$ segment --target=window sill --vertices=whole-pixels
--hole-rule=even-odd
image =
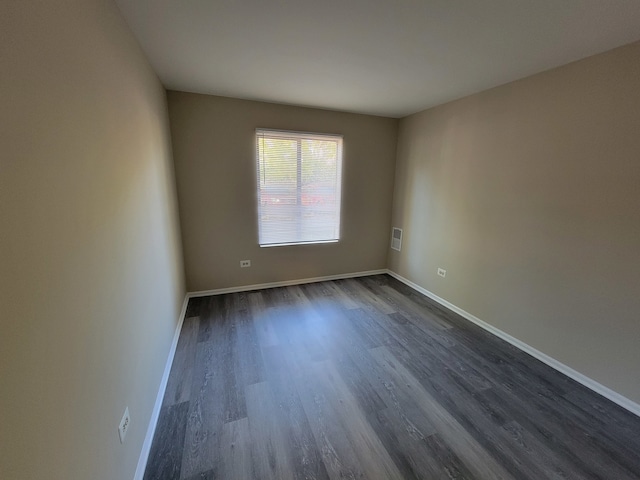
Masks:
[[[339,243],[339,238],[334,240],[315,241],[303,242],[280,243],[274,244],[260,244],[259,246],[262,248],[279,247],[288,246],[309,245],[313,245],[333,243]]]

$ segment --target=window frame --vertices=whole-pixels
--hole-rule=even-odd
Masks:
[[[254,133],[256,154],[255,160],[256,184],[255,184],[257,215],[257,238],[259,247],[264,248],[306,245],[316,245],[340,243],[342,235],[343,190],[344,150],[343,146],[344,138],[342,134],[263,128],[256,128]],[[295,138],[300,142],[304,139],[333,140],[337,141],[337,180],[336,191],[338,206],[337,211],[338,217],[336,239],[301,241],[291,242],[269,243],[262,244],[260,236],[261,228],[262,204],[260,180],[260,138],[261,134],[280,136],[284,138]],[[301,163],[302,158],[300,144],[298,143],[298,152],[296,158],[296,187],[301,184]],[[301,204],[300,194],[301,188],[297,188],[296,206]],[[299,218],[296,223],[300,229]],[[299,215],[300,209],[296,213]]]

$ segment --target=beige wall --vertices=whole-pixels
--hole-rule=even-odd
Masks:
[[[168,93],[188,291],[194,291],[362,271],[385,268],[390,222],[396,140],[397,120],[393,119],[176,92]],[[331,244],[262,248],[258,246],[256,200],[255,131],[257,127],[340,134],[344,134],[342,218],[341,241]],[[239,262],[244,259],[252,260],[251,268],[239,269]]]
[[[392,223],[405,229],[402,253],[389,252],[389,268],[463,309],[635,401],[640,403],[640,318],[640,116],[640,42],[408,117],[400,123],[393,218]],[[446,279],[436,276],[437,266],[447,269]]]
[[[132,479],[182,305],[184,290],[165,93],[111,0],[66,0],[61,2],[24,0],[0,2],[0,406],[0,479],[126,480]],[[131,427],[124,446],[119,443],[117,427],[126,405],[131,413]]]

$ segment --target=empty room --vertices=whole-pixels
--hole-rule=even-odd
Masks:
[[[640,480],[640,3],[636,0],[211,1],[131,0],[2,0],[0,10],[0,480],[525,479]]]

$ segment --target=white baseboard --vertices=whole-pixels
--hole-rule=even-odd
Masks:
[[[163,400],[178,342],[185,316],[189,298],[186,294],[183,304],[174,336],[170,349],[154,406],[145,437],[134,477],[134,480],[143,480],[144,475],[149,455]]]
[[[387,273],[408,286],[421,293],[473,323],[511,344],[528,354],[590,389],[615,403],[634,414],[640,417],[640,405],[581,373],[527,344],[508,334],[425,289],[413,282],[388,269]]]
[[[186,295],[190,298],[240,292],[295,285],[350,278],[388,273],[388,269],[374,270],[334,275],[308,278],[284,281],[266,283],[243,286],[233,287],[202,291],[190,292]]]

